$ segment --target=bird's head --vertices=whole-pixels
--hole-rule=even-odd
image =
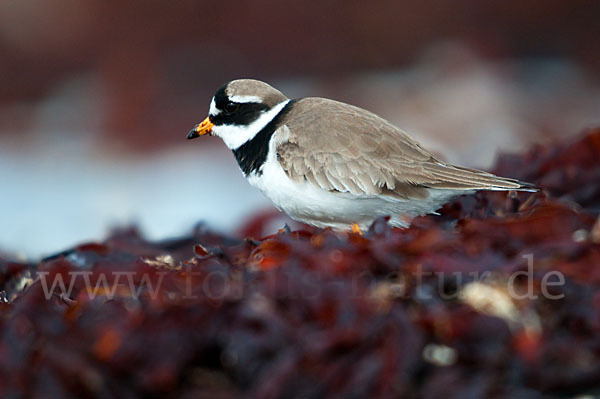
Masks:
[[[249,79],[242,79],[232,81],[220,87],[212,99],[210,105],[208,117],[201,123],[197,125],[188,133],[187,138],[191,139],[208,134],[220,137],[230,149],[235,150],[251,139],[277,115],[289,100],[280,91],[261,81]]]

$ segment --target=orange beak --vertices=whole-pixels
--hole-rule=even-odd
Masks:
[[[208,116],[202,123],[197,125],[188,133],[187,138],[188,139],[193,139],[201,136],[206,134],[210,134],[214,125],[210,120]]]

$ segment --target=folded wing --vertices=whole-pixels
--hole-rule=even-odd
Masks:
[[[280,164],[291,179],[298,181],[307,181],[325,190],[351,193],[358,196],[380,195],[403,198],[425,198],[428,194],[428,188],[455,190],[533,190],[532,186],[517,180],[499,177],[486,172],[452,165],[439,160],[405,133],[378,116],[365,110],[331,100],[319,98],[306,98],[298,101],[291,112],[277,144],[277,154]]]

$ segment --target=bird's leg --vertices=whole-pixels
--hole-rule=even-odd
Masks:
[[[292,231],[287,223],[285,223],[283,228],[282,228],[278,230],[278,234],[290,233]]]
[[[351,229],[353,233],[356,233],[362,236],[363,234],[360,228],[357,223],[355,223],[351,225]]]

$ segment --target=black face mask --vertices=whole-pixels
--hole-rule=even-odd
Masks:
[[[262,113],[266,112],[270,108],[266,105],[261,103],[252,102],[244,103],[237,103],[229,100],[225,92],[226,86],[222,86],[217,92],[214,97],[216,108],[221,112],[217,115],[213,116],[209,116],[210,120],[215,126],[226,125],[247,126],[259,118]]]

